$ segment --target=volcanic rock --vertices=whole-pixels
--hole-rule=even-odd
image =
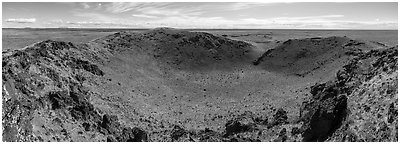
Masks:
[[[381,90],[385,91],[389,88],[397,85],[397,52],[397,48],[393,48],[382,50],[372,50],[366,53],[360,54],[345,66],[343,66],[344,69],[338,72],[335,80],[322,84],[318,84],[311,87],[312,99],[303,103],[301,112],[301,116],[303,123],[303,141],[323,141],[327,140],[342,141],[397,141],[397,136],[394,140],[392,135],[398,133],[391,133],[391,129],[397,131],[397,119],[395,120],[396,126],[381,118],[384,117],[390,117],[390,111],[395,111],[397,108],[390,106],[397,101],[397,91],[383,94]],[[389,85],[381,85],[382,74],[387,78],[383,79],[392,83]],[[372,122],[381,125],[369,125],[367,127],[362,123],[369,123]],[[383,89],[377,89],[370,87],[376,85],[380,85]],[[375,133],[374,137],[372,137],[364,131],[370,131],[367,133]],[[360,118],[360,115],[369,115],[364,118]],[[355,124],[355,120],[360,121]],[[366,95],[367,91],[370,94]]]
[[[389,49],[376,49],[363,42],[343,37],[313,38],[290,40],[273,49],[269,50],[254,62],[257,67],[251,65],[253,46],[247,43],[205,33],[165,28],[161,28],[142,32],[120,32],[82,44],[76,45],[72,43],[48,40],[36,43],[23,49],[3,52],[2,67],[3,99],[3,141],[114,141],[127,142],[150,141],[188,141],[201,142],[212,141],[216,142],[229,141],[311,141],[397,141],[398,108],[397,97],[397,47]],[[151,99],[158,92],[167,98],[174,91],[178,91],[176,83],[168,82],[172,79],[179,81],[181,76],[186,74],[188,78],[192,77],[191,73],[244,68],[244,66],[262,71],[279,72],[306,76],[314,71],[327,70],[336,73],[334,79],[316,84],[310,88],[311,97],[302,103],[299,120],[291,121],[297,117],[287,108],[280,108],[275,111],[255,114],[246,110],[243,114],[225,115],[219,114],[215,119],[226,121],[217,129],[206,127],[201,129],[187,130],[184,126],[172,124],[169,120],[157,119],[171,111],[162,111],[162,107],[150,107],[156,109],[152,115],[143,115],[140,111],[148,111]],[[190,79],[200,93],[213,93],[215,88],[203,87],[202,82]],[[178,94],[174,93],[171,98],[182,99],[186,93]],[[209,81],[221,81],[221,79],[213,79]],[[182,115],[180,110],[177,114]],[[235,75],[235,79],[240,77]]]
[[[47,40],[33,45],[24,49],[9,52],[3,55],[3,67],[2,71],[3,81],[3,123],[6,132],[2,134],[6,141],[37,141],[35,140],[47,141],[51,139],[58,141],[72,141],[71,137],[65,132],[70,131],[62,127],[66,124],[71,124],[77,128],[81,128],[87,131],[98,132],[94,126],[100,123],[107,133],[103,134],[112,134],[116,137],[118,141],[146,141],[145,132],[137,128],[127,128],[119,125],[118,119],[114,116],[104,115],[103,120],[90,101],[93,93],[82,84],[86,79],[103,76],[104,72],[95,63],[89,62],[84,49],[79,48],[71,43],[62,42]],[[54,133],[58,137],[45,137],[33,133],[43,133],[56,132],[56,127],[61,127],[61,133]],[[54,119],[58,119],[55,127],[52,123],[45,123]],[[123,130],[122,134],[115,132]]]
[[[237,133],[249,131],[253,130],[255,125],[255,122],[253,121],[254,117],[251,112],[246,112],[241,115],[235,118],[228,121],[225,125],[226,129],[225,128],[226,136],[228,136]]]

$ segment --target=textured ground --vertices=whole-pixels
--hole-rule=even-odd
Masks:
[[[3,140],[8,141],[326,141],[397,141],[397,48],[367,40],[355,40],[348,37],[315,37],[286,40],[282,37],[275,37],[274,33],[251,35],[212,32],[216,35],[202,32],[192,32],[181,30],[161,28],[155,30],[136,32],[119,32],[82,44],[76,44],[58,41],[43,41],[20,50],[3,52]],[[377,132],[373,139],[367,134]]]

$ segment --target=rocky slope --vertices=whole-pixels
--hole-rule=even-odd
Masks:
[[[85,141],[102,140],[104,136],[108,136],[106,140],[131,141],[147,141],[147,133],[136,127],[126,127],[119,124],[117,116],[99,113],[90,102],[93,92],[87,89],[88,80],[94,77],[101,77],[105,74],[97,65],[92,63],[87,60],[80,49],[71,43],[53,41],[49,40],[34,44],[32,47],[3,54],[2,72],[3,82],[2,100],[3,104],[3,141]]]
[[[222,61],[221,65],[243,59],[248,51],[249,45],[245,43],[214,36],[206,33],[198,33],[161,28],[138,34],[126,32],[122,32],[102,38],[86,44],[76,45],[69,43],[49,40],[36,43],[23,49],[13,51],[3,52],[3,66],[2,70],[3,82],[3,124],[4,128],[3,137],[5,141],[148,141],[148,133],[136,127],[123,126],[117,116],[100,110],[92,103],[105,95],[98,92],[99,86],[99,81],[108,81],[108,74],[103,70],[108,68],[107,61],[123,57],[131,60],[129,64],[136,63],[145,63],[149,61],[156,61],[156,65],[138,65],[144,67],[159,69],[164,68],[174,69],[178,68],[195,69],[194,66],[206,67]],[[159,123],[141,117],[140,119],[154,124]],[[186,47],[191,49],[182,49]],[[184,59],[193,59],[187,61]]]
[[[70,43],[50,40],[36,43],[24,49],[4,52],[2,62],[3,141],[190,141],[194,142],[205,141],[397,141],[398,106],[397,101],[397,48],[374,50],[346,38],[333,37],[324,39],[315,39],[295,40],[296,45],[306,48],[306,44],[312,44],[316,41],[333,41],[333,46],[323,53],[328,53],[340,49],[334,46],[347,45],[341,53],[351,53],[350,61],[340,66],[335,78],[325,83],[317,84],[310,88],[311,97],[307,98],[299,109],[300,115],[293,117],[288,116],[290,109],[269,106],[265,113],[248,111],[227,117],[214,117],[223,120],[222,132],[209,127],[193,129],[179,123],[174,123],[157,114],[149,116],[142,113],[151,109],[164,114],[162,107],[149,107],[144,99],[151,96],[143,95],[159,86],[165,97],[170,91],[162,79],[164,74],[185,71],[206,71],[210,69],[220,69],[227,70],[245,65],[251,66],[251,45],[245,43],[203,33],[161,28],[141,33],[122,32],[95,40],[86,44],[76,45]],[[296,62],[295,57],[301,52],[296,50],[297,54],[287,53],[287,59],[280,59]],[[309,49],[305,55],[313,57],[323,52]],[[262,65],[270,59],[268,53],[257,60]],[[141,89],[133,89],[128,84],[134,80]],[[279,55],[278,51],[288,45],[287,43],[269,53]],[[120,91],[123,96],[111,95],[107,91]],[[120,76],[129,82],[117,81]],[[132,89],[131,93],[124,93],[126,89]],[[134,95],[138,90],[141,95]],[[124,74],[128,72],[129,79]],[[339,44],[334,44],[337,39]],[[308,41],[303,43],[296,41]]]
[[[373,49],[371,45],[345,37],[337,37],[332,37],[323,38],[315,37],[317,38],[295,39],[291,39],[284,42],[280,45],[273,49],[269,50],[256,60],[254,62],[255,65],[259,65],[265,69],[269,71],[275,71],[281,73],[295,74],[301,76],[307,75],[313,71],[319,69],[326,69],[330,67],[338,67],[342,66],[345,62],[349,60],[351,55],[354,55],[363,51],[367,51]]]
[[[311,91],[312,97],[304,101],[297,121],[288,122],[285,110],[279,108],[272,118],[267,116],[261,118],[253,115],[249,112],[227,122],[225,126],[226,130],[220,137],[214,138],[222,141],[229,137],[231,141],[340,141],[356,142],[389,141],[398,141],[398,130],[397,75],[397,47],[393,48],[380,50],[372,50],[366,53],[357,54],[355,58],[345,65],[342,70],[338,71],[335,79],[325,83],[315,85],[311,87]]]
[[[222,69],[225,68],[230,68],[240,63],[250,63],[251,61],[250,53],[251,49],[251,45],[247,43],[228,39],[223,37],[219,37],[203,32],[191,32],[182,30],[167,28],[158,28],[153,30],[142,33],[121,32],[93,41],[96,43],[100,44],[104,47],[113,51],[113,53],[129,53],[130,56],[142,55],[146,55],[150,57],[149,60],[158,62],[160,66],[168,65],[175,69],[192,70],[206,70],[212,68]]]
[[[397,86],[397,52],[397,47],[383,50],[372,50],[369,52],[358,55],[347,64],[337,74],[336,79],[326,83],[316,85],[312,87],[311,92],[313,96],[309,101],[305,102],[302,108],[301,120],[304,122],[303,127],[304,131],[303,136],[305,141],[322,141],[326,140],[337,141],[397,141]]]
[[[310,92],[312,96],[303,102],[298,120],[290,122],[287,120],[286,111],[282,109],[278,109],[274,115],[267,114],[262,117],[255,116],[250,112],[244,113],[236,118],[230,120],[225,124],[226,129],[224,133],[212,135],[212,140],[217,141],[319,141],[354,142],[391,141],[398,141],[398,131],[397,74],[397,57],[398,49],[395,47],[390,49],[378,50],[372,50],[366,53],[362,53],[358,54],[339,71],[335,79],[328,82],[312,86]],[[189,138],[192,135],[197,135],[188,132]]]

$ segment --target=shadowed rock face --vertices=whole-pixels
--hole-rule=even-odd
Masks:
[[[344,95],[338,95],[338,91],[333,89],[327,89],[322,92],[317,94],[311,103],[306,103],[301,114],[310,119],[304,120],[307,128],[303,134],[303,141],[324,141],[330,135],[340,126],[342,121],[346,115],[347,99]]]
[[[372,83],[379,84],[376,78],[386,76],[389,81],[394,82],[391,84],[397,83],[397,54],[397,47],[385,50],[373,50],[364,54],[360,54],[346,65],[338,72],[335,80],[325,83],[316,85],[310,88],[313,96],[310,100],[303,103],[301,117],[304,123],[302,129],[304,130],[303,135],[303,141],[324,141],[328,139],[339,141],[397,141],[397,136],[390,132],[394,130],[397,131],[397,126],[392,123],[392,120],[385,120],[379,117],[391,117],[392,106],[397,100],[397,91],[383,94],[389,88],[377,89],[367,86]],[[373,116],[364,119],[370,119],[361,123],[375,122],[383,125],[387,125],[383,132],[371,131],[370,128],[361,126],[354,122],[354,119],[360,119],[360,115],[369,115]],[[379,137],[374,140],[364,137],[368,134],[364,131],[368,131],[378,134],[388,132],[385,136]],[[362,93],[358,93],[358,91],[375,91],[368,94]],[[349,127],[359,127],[355,130]],[[374,105],[379,105],[383,107],[372,106]],[[383,111],[378,110],[383,108]]]
[[[225,136],[234,135],[232,134],[239,133],[249,131],[250,131],[254,130],[255,122],[253,119],[254,119],[254,117],[251,112],[248,112],[244,113],[238,117],[230,120],[225,124],[226,130],[225,128],[226,133]]]
[[[115,141],[126,142],[151,141],[150,136],[155,135],[165,135],[161,141],[190,141],[195,142],[214,141],[218,142],[225,141],[397,141],[398,106],[397,101],[397,47],[391,49],[363,51],[370,48],[362,43],[345,38],[336,37],[324,38],[314,38],[299,40],[291,40],[268,52],[258,59],[256,63],[262,66],[270,60],[280,60],[294,64],[276,63],[280,67],[294,68],[288,70],[299,70],[301,65],[312,60],[324,61],[322,57],[314,58],[320,54],[333,59],[346,56],[351,60],[344,65],[333,80],[312,86],[310,90],[312,96],[304,102],[300,109],[301,115],[297,118],[288,117],[288,109],[280,108],[273,109],[273,113],[266,113],[261,116],[248,111],[227,119],[221,126],[223,130],[218,132],[208,128],[189,130],[184,125],[175,124],[163,131],[150,131],[146,129],[151,124],[160,122],[153,119],[145,119],[147,125],[127,125],[124,118],[117,115],[99,110],[94,104],[103,93],[98,93],[92,88],[99,86],[98,83],[108,81],[104,63],[112,56],[125,56],[137,63],[144,60],[158,62],[158,66],[186,70],[196,69],[207,70],[213,65],[225,65],[229,68],[237,63],[241,64],[250,62],[247,54],[251,46],[246,43],[219,37],[204,33],[161,28],[142,33],[121,32],[81,45],[50,40],[37,43],[24,49],[3,53],[2,65],[3,89],[3,141]],[[307,45],[316,45],[315,49],[307,49]],[[327,54],[334,51],[340,51],[334,54]]]

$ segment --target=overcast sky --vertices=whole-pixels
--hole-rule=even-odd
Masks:
[[[123,3],[15,3],[9,3],[3,2],[2,27],[68,27],[91,28],[148,28],[161,27],[190,28],[244,28],[257,29],[261,28],[272,29],[276,28],[279,29],[397,29],[398,10],[397,3],[221,3]]]

